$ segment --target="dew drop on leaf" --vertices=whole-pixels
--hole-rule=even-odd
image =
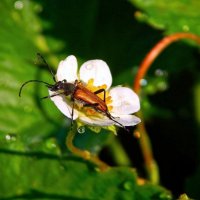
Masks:
[[[133,183],[130,181],[126,181],[125,183],[124,181],[123,188],[128,191],[129,191],[133,189]]]
[[[5,135],[5,139],[8,141],[16,141],[17,137],[16,134],[12,133],[8,133],[10,134]]]
[[[19,10],[23,9],[24,5],[22,1],[19,0],[15,2],[14,5],[15,9]]]
[[[183,25],[182,27],[183,31],[187,32],[190,31],[190,27],[187,25]]]
[[[55,140],[51,139],[50,139],[46,141],[46,147],[49,149],[53,149],[57,147],[57,143],[56,145]]]

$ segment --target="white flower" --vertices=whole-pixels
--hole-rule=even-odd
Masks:
[[[91,60],[84,63],[80,68],[78,73],[78,66],[77,61],[75,56],[71,55],[64,60],[60,62],[58,68],[56,76],[56,81],[61,81],[65,80],[68,82],[73,83],[77,80],[79,80],[83,83],[86,88],[93,92],[97,90],[102,88],[106,90],[106,104],[109,112],[115,121],[111,119],[102,112],[95,111],[95,109],[89,106],[86,107],[79,102],[76,102],[73,115],[73,120],[80,120],[82,123],[94,126],[109,126],[114,124],[120,126],[120,124],[123,126],[134,126],[140,122],[139,118],[131,114],[138,111],[140,109],[140,105],[138,96],[130,89],[126,87],[118,86],[110,89],[112,82],[112,78],[110,70],[108,66],[104,61],[100,60]],[[70,96],[68,97],[64,95],[56,95],[58,96],[51,97],[51,99],[62,113],[69,118],[72,118],[72,101]],[[50,96],[56,93],[50,90],[49,90]],[[97,95],[103,99],[103,93]]]

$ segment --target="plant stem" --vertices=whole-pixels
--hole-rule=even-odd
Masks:
[[[159,183],[159,169],[157,164],[154,158],[152,150],[151,142],[149,138],[146,130],[145,127],[144,121],[142,121],[139,125],[138,123],[138,127],[136,131],[139,132],[140,137],[139,138],[139,143],[144,159],[144,163],[148,178],[152,183],[157,184]],[[138,115],[141,119],[143,118],[141,112],[139,112]]]
[[[133,88],[135,92],[139,95],[140,95],[141,87],[140,83],[141,79],[143,79],[151,65],[161,52],[172,43],[181,39],[188,39],[193,40],[198,43],[200,44],[200,37],[194,34],[188,33],[176,33],[165,37],[156,44],[149,52],[145,57],[141,63],[139,67],[139,69],[136,75],[134,85],[133,83]],[[145,165],[149,179],[154,183],[158,183],[159,179],[159,174],[157,165],[155,160],[154,159],[151,144],[145,126],[144,120],[142,114],[141,110],[138,117],[140,117],[142,121],[138,126],[138,130],[137,130],[141,136],[139,140],[140,146],[143,154],[144,160]]]
[[[131,164],[131,162],[121,143],[117,139],[117,137],[113,138],[112,137],[112,142],[109,143],[109,151],[110,151],[113,158],[113,159],[117,165],[122,166],[130,166]]]
[[[69,131],[67,135],[66,141],[66,145],[69,150],[75,155],[84,159],[84,160],[88,160],[92,162],[93,163],[98,166],[101,171],[107,170],[110,167],[107,164],[100,160],[97,156],[92,154],[88,151],[86,150],[82,150],[74,146],[73,141],[76,134],[76,127],[74,124],[74,128]]]
[[[181,39],[190,39],[200,44],[200,37],[194,34],[188,33],[176,33],[165,37],[156,44],[149,52],[145,57],[139,67],[139,69],[136,75],[135,80],[133,86],[135,92],[139,94],[141,89],[140,80],[143,79],[147,72],[153,62],[164,49],[172,43]]]

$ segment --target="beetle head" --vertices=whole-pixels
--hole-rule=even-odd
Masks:
[[[61,90],[63,91],[63,95],[64,94],[67,96],[73,94],[74,91],[76,86],[72,83],[69,83],[65,80],[61,81],[56,82],[54,85],[53,85],[49,87],[48,85],[48,87],[50,90],[55,92]]]

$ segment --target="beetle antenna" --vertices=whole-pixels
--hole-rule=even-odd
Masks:
[[[31,82],[44,83],[47,87],[51,87],[54,86],[46,82],[39,80],[28,80],[30,81],[26,81],[25,84],[24,82],[20,88],[19,93],[19,97],[21,97],[22,90],[25,85]]]
[[[114,119],[112,117],[111,120],[118,124],[118,126],[119,124],[121,128],[122,127],[125,131],[129,132],[129,130],[123,125]]]
[[[43,61],[44,65],[48,68],[50,73],[51,73],[52,76],[54,81],[56,82],[55,77],[55,75],[51,68],[46,61],[43,56],[39,53],[37,53],[37,56]]]

